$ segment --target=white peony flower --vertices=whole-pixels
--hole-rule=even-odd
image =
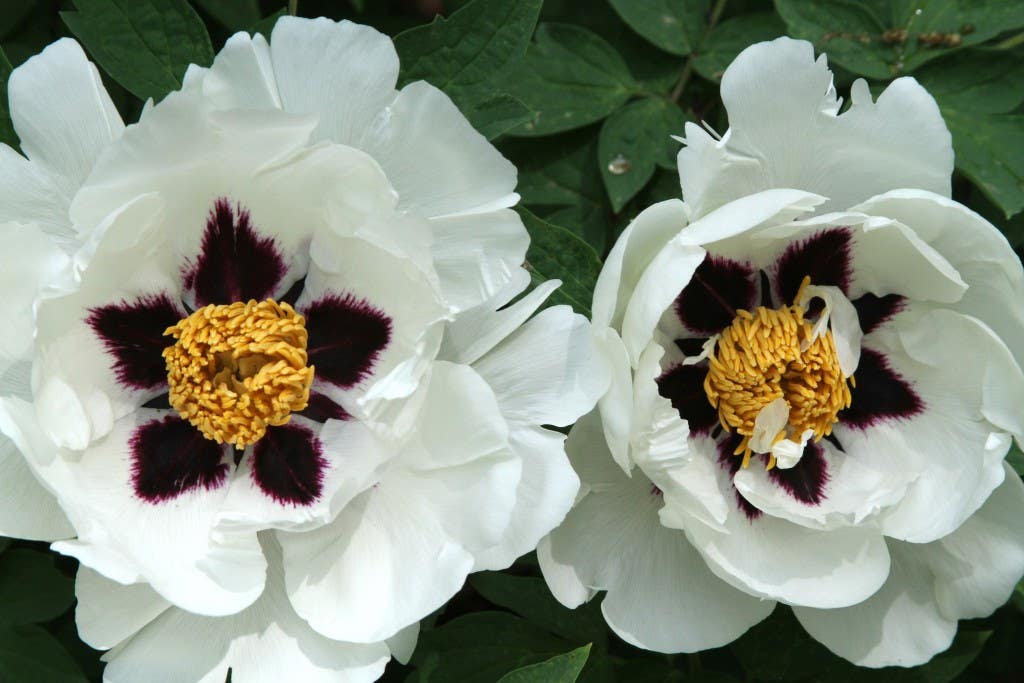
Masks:
[[[562,305],[528,320],[558,283],[547,283],[510,305],[531,280],[521,265],[530,238],[512,207],[517,171],[469,124],[443,92],[421,81],[395,91],[399,64],[390,38],[349,22],[282,18],[270,38],[233,35],[209,69],[190,67],[181,90],[145,108],[139,123],[125,128],[77,42],[62,39],[13,72],[10,82],[11,113],[27,159],[0,148],[0,222],[9,248],[0,255],[4,284],[0,414],[1,534],[49,540],[82,563],[80,620],[116,609],[111,628],[82,626],[87,642],[111,651],[111,669],[125,680],[153,679],[167,658],[201,640],[210,654],[174,680],[213,680],[231,665],[238,681],[279,680],[270,673],[290,667],[347,671],[354,681],[375,678],[392,639],[449,599],[474,569],[506,567],[563,519],[579,486],[563,452],[563,436],[540,425],[567,426],[592,407],[609,380],[592,360],[589,325]],[[242,670],[254,647],[276,663]],[[329,639],[355,643],[319,657]]]
[[[959,619],[986,616],[1005,601],[1024,570],[1024,484],[1003,461],[1013,437],[1024,435],[1024,376],[1010,349],[1024,350],[1024,271],[1006,241],[992,225],[948,197],[953,157],[949,135],[932,98],[912,79],[898,79],[873,103],[862,80],[853,85],[853,105],[842,114],[827,67],[809,43],[783,39],[748,47],[726,71],[721,85],[732,128],[719,140],[691,124],[679,160],[684,198],[654,205],[639,215],[612,249],[594,295],[594,323],[615,373],[609,394],[571,432],[568,448],[586,493],[564,522],[538,548],[542,568],[553,593],[571,607],[606,589],[602,610],[611,628],[632,644],[663,652],[693,651],[727,644],[770,613],[776,602],[788,603],[806,629],[835,653],[863,666],[916,665],[949,646]]]

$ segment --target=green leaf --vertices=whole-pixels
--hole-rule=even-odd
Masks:
[[[12,66],[4,51],[0,48],[0,141],[15,149],[19,149],[20,142],[16,133],[10,116],[7,84],[12,71]]]
[[[2,553],[8,548],[11,543],[12,539],[4,537],[0,537],[0,553]]]
[[[529,107],[506,93],[503,84],[503,75],[525,54],[540,12],[541,0],[475,0],[447,18],[439,17],[429,24],[412,28],[397,35],[394,40],[401,62],[400,82],[404,84],[416,80],[426,80],[446,92],[460,108],[474,126],[488,137],[492,138],[530,119],[533,113]]]
[[[1010,449],[1006,457],[1007,463],[1020,475],[1024,476],[1024,454],[1015,441],[1011,445]]]
[[[794,37],[810,40],[818,50],[828,53],[830,60],[856,73],[874,78],[885,79],[911,72],[932,60],[968,46],[981,43],[1003,32],[1024,27],[1024,15],[1018,3],[1004,0],[859,0],[775,0],[776,8]]]
[[[592,646],[587,645],[570,652],[553,657],[543,662],[518,669],[511,672],[499,679],[499,683],[575,683],[587,661]]]
[[[578,236],[569,230],[540,219],[525,209],[518,209],[531,238],[531,243],[526,256],[526,265],[535,284],[553,279],[560,279],[563,283],[548,300],[547,305],[569,304],[578,312],[589,317],[592,298],[598,275],[601,269],[601,261],[596,252]]]
[[[488,139],[492,140],[510,130],[531,120],[534,116],[534,112],[527,107],[524,103],[508,94],[500,93],[484,101],[474,104],[467,116],[476,129]]]
[[[37,626],[0,626],[0,681],[22,682],[37,681],[49,683],[85,683],[85,679],[73,659],[48,632]]]
[[[201,8],[215,20],[230,30],[243,30],[259,21],[262,17],[258,0],[193,0],[193,2]]]
[[[275,24],[283,16],[287,15],[287,11],[283,8],[263,18],[253,24],[248,28],[248,32],[254,35],[258,33],[269,39]]]
[[[472,575],[470,581],[472,587],[492,604],[508,609],[535,624],[575,644],[591,643],[603,650],[607,640],[607,628],[601,614],[599,601],[592,601],[574,610],[569,610],[554,599],[542,578],[530,577],[520,577],[497,572],[485,572]]]
[[[534,213],[551,222],[569,229],[582,237],[599,253],[604,250],[611,212],[603,185],[597,158],[597,140],[592,130],[588,129],[551,138],[506,140],[502,150],[519,168],[519,182],[517,190],[522,197],[522,203]]]
[[[512,134],[524,136],[546,135],[577,128],[604,118],[624,104],[639,88],[621,56],[604,39],[576,25],[548,23],[538,28],[535,43],[531,45],[524,59],[509,80],[509,90],[536,113],[533,120],[513,130]]]
[[[599,162],[603,180],[614,211],[619,212],[627,202],[643,188],[653,175],[656,167],[673,168],[679,145],[671,139],[671,135],[682,135],[686,117],[676,104],[661,98],[649,97],[629,103],[605,120],[599,136]]]
[[[15,548],[0,555],[0,625],[16,625],[46,622],[66,612],[71,606],[74,600],[73,580],[60,572],[56,567],[52,555],[28,549]]]
[[[538,629],[522,618],[503,612],[475,612],[457,618],[422,634],[412,661],[417,670],[412,680],[422,683],[492,683],[508,672],[528,665],[537,663],[567,651],[572,647],[570,643]]]
[[[732,645],[733,650],[749,677],[762,681],[793,681],[808,678],[819,674],[835,664],[838,659],[810,637],[799,624],[789,608],[777,608],[771,616],[754,627]]]
[[[725,70],[741,51],[750,45],[785,35],[786,27],[774,12],[760,12],[741,15],[723,22],[716,26],[694,59],[693,64],[695,71],[703,77],[715,82],[720,81]]]
[[[689,54],[699,45],[706,25],[706,18],[709,8],[709,0],[608,0],[612,6],[626,24],[649,42],[665,51],[681,56]]]
[[[204,24],[191,6],[184,0],[75,0],[76,12],[61,12],[63,20],[100,66],[116,81],[138,97],[159,99],[181,86],[186,67],[193,63],[207,67],[213,60],[213,50]]]
[[[969,178],[1009,217],[1024,209],[1024,115],[1014,113],[1024,102],[1024,62],[1017,60],[1006,61],[1006,54],[977,52],[958,55],[955,59],[943,60],[923,68],[918,75],[920,81],[935,97],[952,134],[957,168]]]
[[[35,8],[36,0],[6,0],[2,6],[2,12],[0,12],[0,37],[6,38],[18,29]]]

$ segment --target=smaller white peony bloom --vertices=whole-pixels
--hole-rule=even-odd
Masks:
[[[563,524],[542,542],[538,552],[548,585],[564,604],[575,607],[604,589],[603,612],[610,626],[628,642],[659,652],[687,652],[724,645],[767,616],[778,602],[788,604],[809,633],[839,655],[864,666],[917,665],[949,646],[959,619],[986,616],[1005,601],[1024,571],[1024,484],[1003,461],[1013,439],[1023,437],[1024,269],[1002,235],[985,220],[949,198],[953,150],[935,101],[911,78],[896,79],[874,103],[863,80],[854,84],[852,106],[842,114],[827,66],[809,43],[781,39],[752,46],[738,56],[721,81],[731,127],[720,139],[691,124],[678,159],[684,199],[656,204],[639,215],[615,244],[599,280],[592,310],[614,382],[596,410],[575,425],[567,445],[586,492]]]
[[[75,41],[60,40],[13,72],[10,84],[12,118],[27,158],[0,147],[0,227],[12,248],[0,255],[8,296],[0,305],[9,325],[0,332],[0,486],[0,534],[58,541],[53,548],[82,562],[80,619],[87,642],[106,649],[117,680],[154,680],[167,661],[195,647],[204,652],[173,680],[215,680],[230,665],[238,682],[276,680],[287,665],[331,681],[337,672],[359,681],[377,676],[394,641],[457,592],[471,571],[507,567],[563,519],[579,488],[559,434],[541,425],[567,426],[592,407],[609,380],[592,357],[589,323],[563,305],[531,317],[559,283],[545,283],[510,305],[530,284],[522,263],[530,238],[514,210],[516,172],[438,89],[420,81],[395,90],[399,64],[390,38],[349,22],[281,18],[268,41],[241,33],[230,38],[210,68],[189,68],[182,89],[146,107],[138,123],[124,128],[93,67]],[[109,628],[97,624],[103,615],[136,596],[140,600]],[[255,647],[279,668],[258,666]]]

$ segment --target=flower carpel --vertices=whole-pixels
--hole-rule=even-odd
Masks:
[[[315,368],[308,366],[307,335],[304,318],[289,305],[269,299],[259,302],[253,300],[222,305],[208,304],[163,332],[177,341],[163,351],[168,375],[170,404],[208,439],[242,448],[259,440],[270,426],[286,425],[292,413],[306,409]]]

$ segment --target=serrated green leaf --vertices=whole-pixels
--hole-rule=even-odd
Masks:
[[[522,203],[535,214],[555,224],[568,228],[584,239],[600,254],[605,248],[611,212],[598,165],[596,136],[592,130],[583,130],[551,138],[506,140],[502,150],[519,168],[519,182],[517,190],[522,197]]]
[[[548,135],[577,128],[601,120],[623,105],[639,89],[622,57],[603,38],[572,24],[549,24],[538,27],[535,41],[528,50],[525,57],[509,80],[509,91],[537,113],[533,120],[513,130],[511,134],[523,136]]]
[[[0,681],[23,682],[70,683],[85,683],[86,680],[72,658],[49,633],[37,626],[0,626]]]
[[[681,56],[687,55],[699,45],[706,25],[706,18],[709,8],[709,0],[608,0],[612,6],[626,24],[630,26],[634,31],[654,45],[670,53]]]
[[[526,265],[535,284],[552,279],[559,279],[563,283],[548,300],[547,305],[563,303],[571,305],[576,311],[589,317],[594,288],[601,268],[601,262],[596,252],[584,241],[571,231],[543,220],[524,209],[518,209],[531,238],[531,243],[526,256]]]
[[[509,673],[500,678],[498,683],[575,683],[587,661],[590,653],[591,646],[587,645],[570,652],[550,658],[546,661],[520,668]]]
[[[193,0],[193,2],[201,8],[215,20],[230,30],[243,30],[259,21],[262,17],[258,0]]]
[[[471,586],[492,604],[508,609],[535,624],[575,644],[591,643],[600,649],[604,648],[607,638],[607,630],[600,609],[600,601],[593,601],[574,610],[569,610],[554,599],[542,578],[514,576],[496,572],[485,572],[472,575],[470,579]]]
[[[425,80],[445,91],[460,108],[474,126],[486,136],[492,138],[532,118],[533,112],[528,105],[505,92],[503,78],[507,72],[525,53],[538,18],[542,0],[474,0],[447,18],[439,17],[431,23],[402,32],[393,39],[401,61],[400,83]]]
[[[707,39],[693,61],[694,70],[706,79],[716,82],[720,81],[725,70],[741,51],[752,44],[785,35],[786,26],[773,11],[741,15],[725,21],[716,26]]]
[[[20,143],[17,135],[13,128],[13,124],[10,116],[9,103],[7,91],[7,84],[12,71],[12,66],[4,51],[0,48],[0,141],[15,149],[19,148]]]
[[[213,50],[204,24],[191,6],[184,0],[75,0],[76,12],[61,12],[63,20],[100,66],[117,82],[138,97],[159,99],[180,86],[188,64],[207,66],[213,61]]]
[[[0,555],[0,625],[17,625],[46,622],[66,612],[74,601],[73,579],[62,574],[56,567],[52,555],[29,549],[15,548]]]
[[[652,177],[656,166],[673,169],[679,145],[671,139],[671,135],[681,135],[686,118],[677,105],[664,99],[650,97],[631,102],[606,119],[599,135],[599,163],[603,181],[615,212],[619,212],[627,202],[643,188]]]
[[[421,683],[492,683],[505,674],[518,668],[543,661],[570,649],[573,645],[537,628],[522,618],[503,612],[475,612],[457,618],[422,634],[412,661],[417,670],[411,680]]]

